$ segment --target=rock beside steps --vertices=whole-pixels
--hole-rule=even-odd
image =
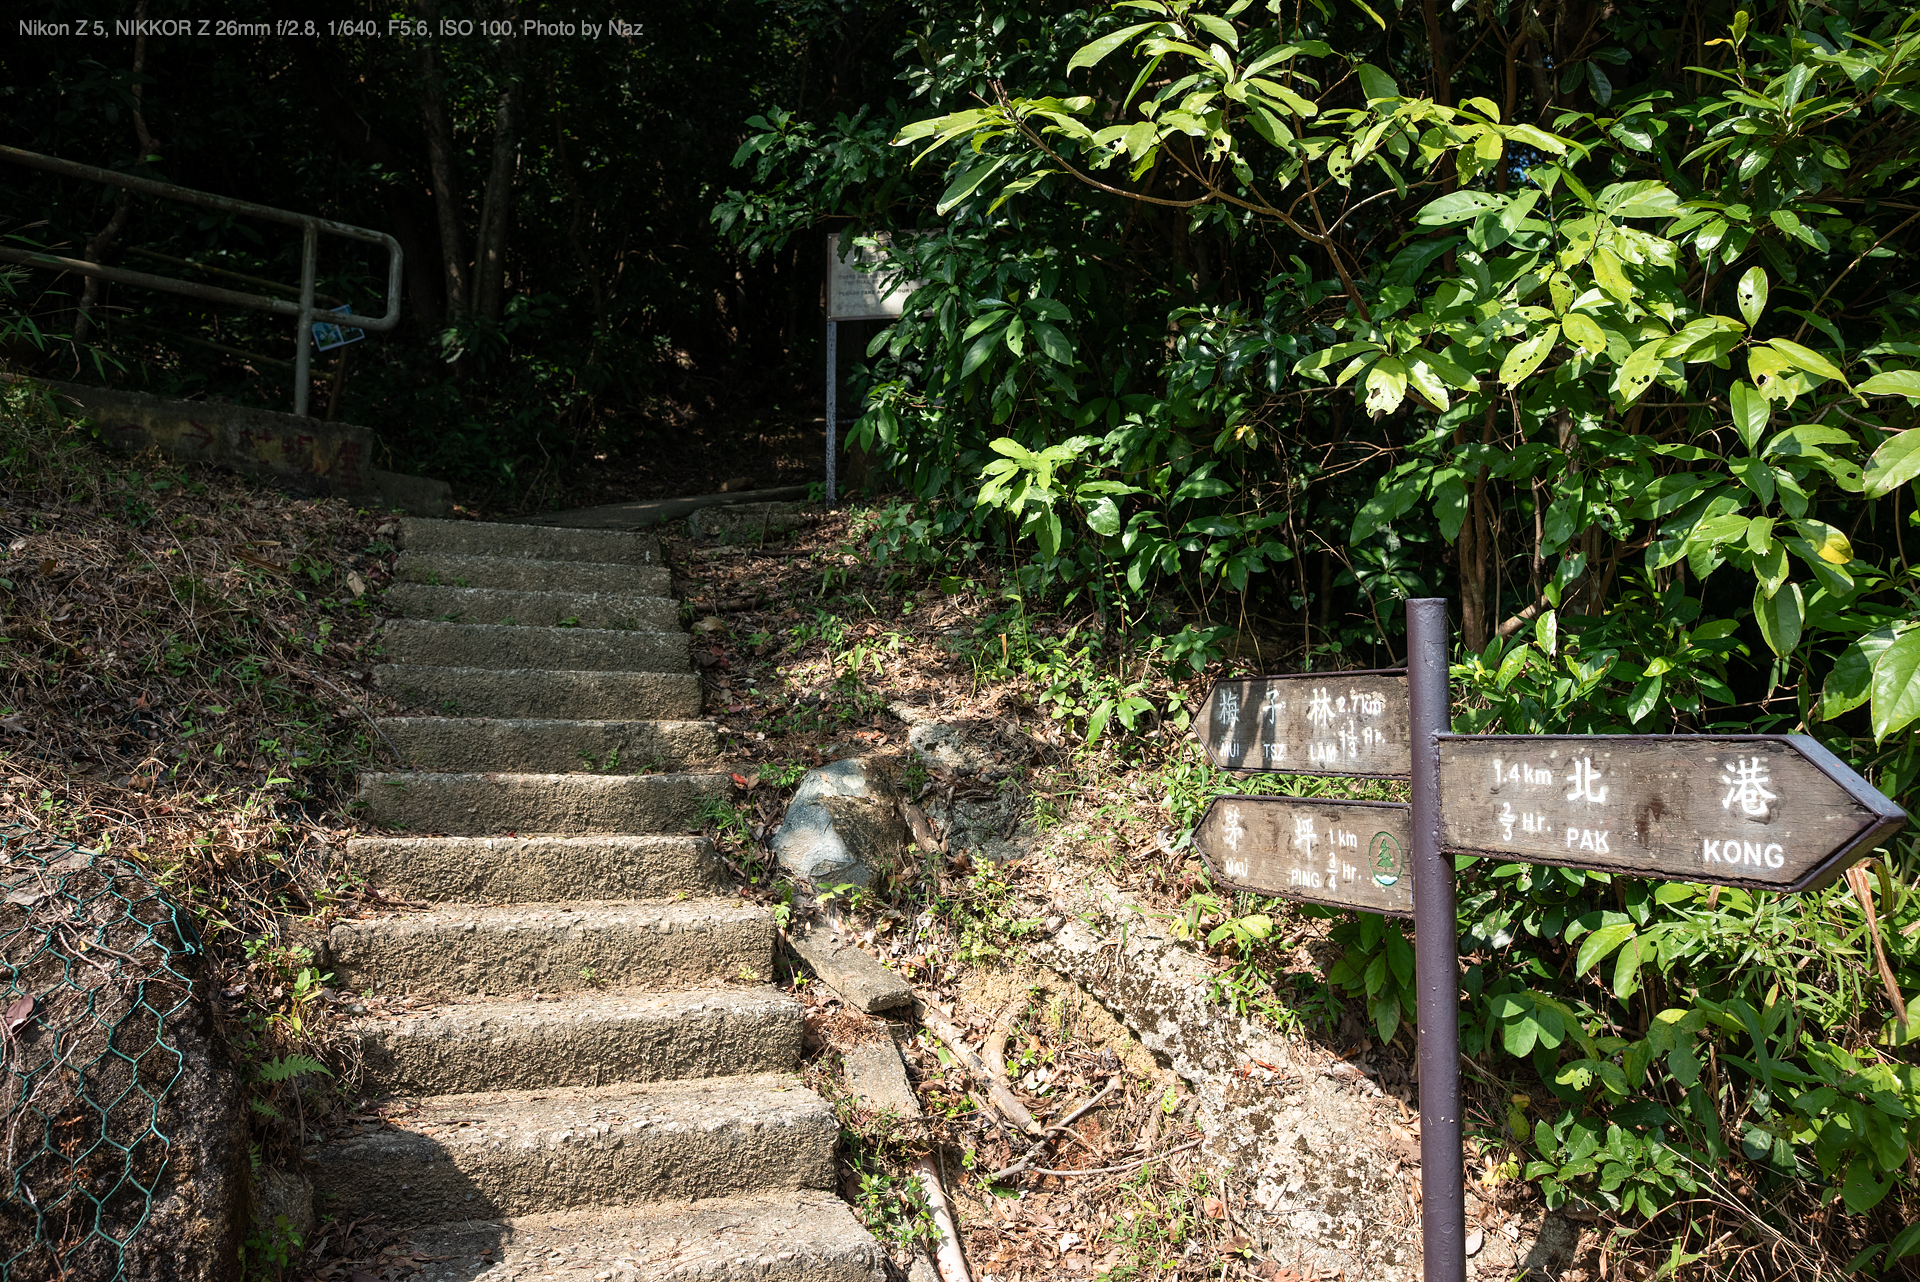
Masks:
[[[339,922],[326,940],[327,962],[340,988],[380,1000],[349,1027],[361,1050],[360,1090],[373,1104],[341,1132],[317,1137],[306,1154],[324,1212],[407,1227],[431,1282],[498,1282],[570,1270],[625,1282],[659,1279],[875,1281],[885,1276],[883,1252],[830,1190],[837,1126],[830,1107],[796,1079],[802,1029],[798,1003],[771,987],[774,929],[768,914],[732,895],[725,871],[698,829],[704,805],[726,794],[714,725],[700,719],[699,687],[655,539],[614,531],[410,519],[402,524],[401,582],[388,592],[378,680],[424,714],[384,719],[380,730],[412,768],[362,776],[358,810],[385,834],[351,842],[348,865],[391,899],[428,903],[427,910]]]

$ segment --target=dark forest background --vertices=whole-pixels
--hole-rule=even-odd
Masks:
[[[420,4],[407,21],[471,34],[403,35],[390,7],[133,2],[84,5],[54,1],[32,16],[108,35],[0,39],[0,140],[8,145],[389,232],[406,251],[401,327],[314,359],[313,413],[374,427],[388,467],[451,479],[465,498],[511,508],[681,492],[743,475],[767,485],[820,479],[823,236],[795,237],[778,252],[750,254],[722,237],[711,217],[750,117],[776,105],[831,116],[890,92],[896,24],[888,11],[841,5],[671,2],[626,15],[634,34],[522,34],[524,21],[605,25],[606,12],[590,6]],[[291,409],[291,323],[155,292],[36,272],[17,281],[15,305],[57,341],[40,348],[17,336],[5,355],[33,373]],[[292,228],[150,200],[8,164],[0,167],[0,235],[71,255],[243,289],[256,288],[186,262],[279,284],[297,297],[300,243]],[[385,254],[348,240],[322,238],[318,291],[374,315],[384,300]],[[190,20],[194,34],[111,35],[115,22]],[[217,35],[224,24],[314,24],[316,35]],[[489,22],[510,24],[512,37],[483,35]]]

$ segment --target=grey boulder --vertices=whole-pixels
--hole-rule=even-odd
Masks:
[[[905,833],[893,790],[878,770],[859,758],[848,758],[806,773],[771,844],[777,858],[787,873],[825,888],[845,884],[866,887],[877,871],[889,871],[899,866]]]

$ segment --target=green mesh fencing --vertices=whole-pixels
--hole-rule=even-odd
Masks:
[[[148,1222],[169,1157],[165,1099],[182,1074],[184,1060],[168,1032],[188,1017],[190,960],[200,952],[200,941],[186,914],[131,862],[17,829],[0,827],[0,1055],[0,1103],[4,1104],[5,1199],[0,1202],[0,1282],[35,1282],[56,1278],[109,1282],[125,1277],[127,1246]]]

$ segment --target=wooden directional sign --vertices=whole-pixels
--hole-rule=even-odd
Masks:
[[[1407,679],[1403,669],[1299,674],[1218,681],[1209,693],[1193,730],[1214,765],[1236,770],[1297,774],[1406,778],[1411,769],[1408,723]]]
[[[1796,892],[1821,888],[1906,820],[1904,812],[1813,739],[1803,736],[1440,736],[1439,743],[1440,840],[1446,850],[1522,862],[1626,872],[1634,875]]]
[[[1217,880],[1232,889],[1404,916],[1413,912],[1412,884],[1407,855],[1411,845],[1409,808],[1405,804],[1266,796],[1223,795],[1215,798],[1194,831],[1194,843]]]

